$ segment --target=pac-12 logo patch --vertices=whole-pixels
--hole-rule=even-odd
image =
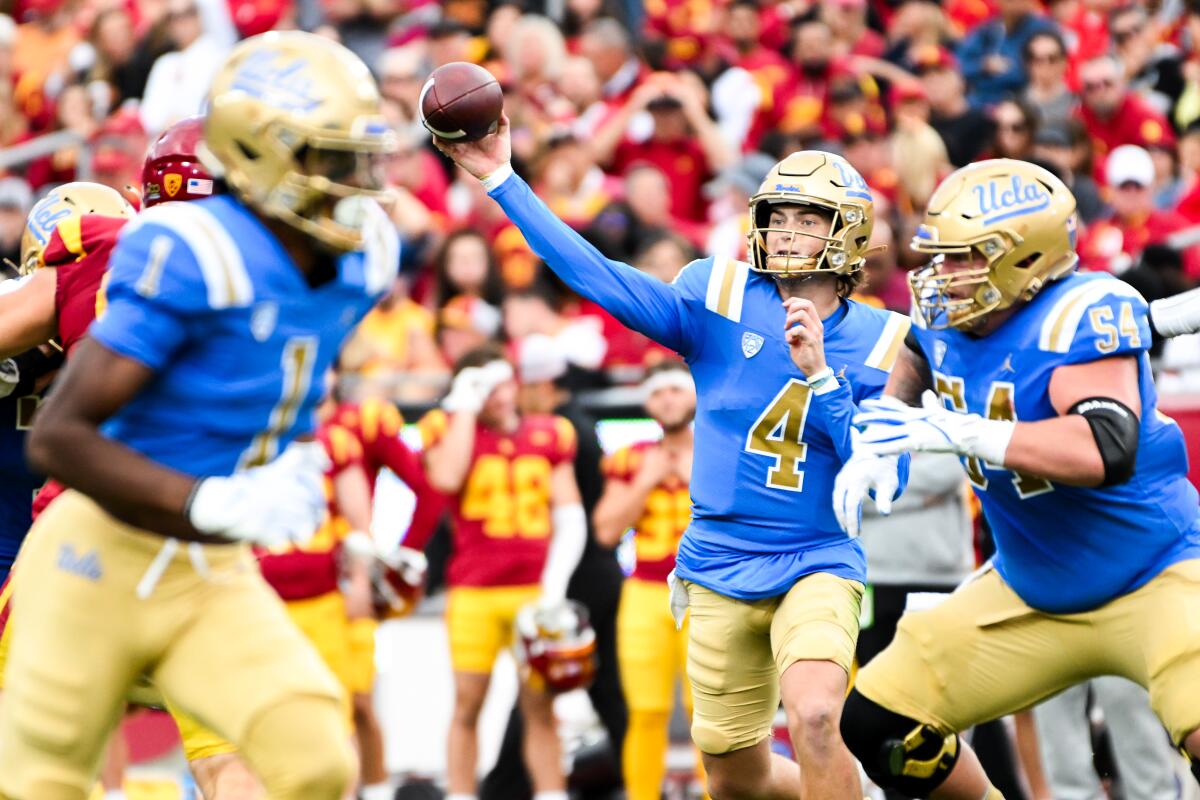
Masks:
[[[765,339],[760,335],[756,333],[747,331],[742,334],[741,347],[744,357],[750,358],[756,355],[761,349]]]
[[[940,368],[947,352],[947,346],[945,342],[940,340],[935,340],[934,345],[934,366]]]

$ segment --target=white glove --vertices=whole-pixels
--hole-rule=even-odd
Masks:
[[[899,488],[899,455],[876,456],[861,452],[858,445],[860,434],[852,428],[852,437],[855,443],[855,453],[843,466],[836,477],[833,492],[833,506],[835,515],[842,529],[852,538],[860,535],[862,503],[873,490],[876,507],[880,514],[886,516],[891,513],[893,498]]]
[[[315,533],[326,512],[324,475],[330,464],[321,443],[311,442],[293,442],[283,454],[270,463],[225,477],[211,477],[200,480],[193,491],[185,512],[192,525],[200,531],[237,540],[245,540],[268,547],[307,540]]]
[[[506,361],[494,361],[481,367],[468,367],[463,369],[454,377],[450,391],[442,402],[442,409],[452,413],[460,412],[478,414],[494,389],[501,384],[513,378],[512,366]]]
[[[666,578],[669,588],[669,602],[670,612],[677,630],[681,630],[689,604],[689,594],[683,581],[677,577],[675,570],[671,570]]]
[[[1163,338],[1170,338],[1181,335],[1200,332],[1200,289],[1195,289],[1170,297],[1157,300],[1150,303],[1150,321],[1155,331]]]
[[[936,394],[928,390],[922,394],[922,407],[912,407],[893,397],[863,401],[861,411],[852,421],[862,432],[855,445],[855,454],[883,456],[909,452],[945,452],[978,457],[994,465],[1002,465],[1016,423],[1008,421],[986,419],[977,414],[953,412],[945,408]]]

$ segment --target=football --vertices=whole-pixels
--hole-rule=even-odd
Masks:
[[[449,141],[475,141],[497,130],[503,107],[503,93],[497,80],[484,68],[468,62],[452,62],[439,67],[432,73],[422,89],[419,104],[422,124],[436,137]]]

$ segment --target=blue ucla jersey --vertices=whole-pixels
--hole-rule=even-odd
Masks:
[[[336,278],[311,288],[277,240],[251,211],[230,195],[197,201],[161,204],[145,211],[124,228],[111,258],[106,311],[91,328],[91,335],[110,350],[144,364],[157,373],[145,388],[103,425],[103,432],[155,461],[194,476],[224,475],[271,460],[297,437],[313,433],[315,409],[324,392],[324,377],[347,334],[391,284],[398,266],[399,244],[391,224],[381,224],[368,249],[338,257]]]
[[[34,495],[44,482],[44,478],[34,474],[29,470],[24,453],[25,436],[41,398],[37,395],[7,397],[0,400],[0,581],[10,568],[31,523],[32,502]]]
[[[624,264],[609,261],[551,214],[515,174],[490,192],[522,231],[531,247],[575,290],[609,310],[619,321],[682,354],[692,369],[698,392],[691,494],[694,514],[677,552],[676,574],[727,596],[753,600],[783,594],[803,575],[823,571],[864,582],[865,560],[861,546],[840,529],[832,509],[833,479],[851,453],[850,421],[860,400],[880,394],[909,327],[909,318],[847,300],[824,324],[826,360],[838,376],[838,388],[817,396],[792,361],[784,338],[785,310],[773,280],[736,261],[712,257],[690,263],[670,286]]]
[[[917,327],[916,334],[945,405],[995,419],[1038,421],[1058,416],[1049,399],[1050,377],[1057,367],[1119,356],[1138,358],[1141,408],[1140,437],[1134,476],[1126,483],[1098,489],[1068,486],[963,459],[997,544],[995,565],[1002,577],[1029,606],[1055,614],[1086,611],[1134,590],[1176,561],[1200,556],[1200,499],[1187,478],[1186,444],[1178,426],[1159,412],[1147,351],[1151,342],[1147,302],[1128,284],[1102,273],[1074,274],[1049,285],[988,336],[974,337],[952,329],[935,331]]]

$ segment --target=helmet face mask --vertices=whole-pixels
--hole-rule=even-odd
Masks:
[[[382,197],[379,158],[396,149],[397,139],[381,114],[379,93],[366,66],[348,50],[321,37],[296,31],[268,33],[246,40],[237,46],[214,81],[200,154],[203,163],[224,180],[243,201],[263,215],[285,222],[332,251],[358,250],[363,244],[361,201],[369,197]]]
[[[751,229],[747,237],[752,269],[779,277],[800,277],[819,273],[848,275],[859,271],[865,261],[873,223],[873,204],[869,188],[859,174],[842,157],[820,151],[801,151],[790,155],[774,167],[750,201]],[[821,214],[827,221],[820,232],[799,230],[792,227],[772,227],[772,212],[781,206],[800,206],[800,212]],[[778,247],[768,247],[768,238],[775,234]],[[798,243],[797,236],[807,240]]]
[[[996,159],[969,165],[948,176],[931,197],[923,224],[918,228],[911,245],[915,251],[933,256],[928,265],[908,275],[913,298],[923,324],[930,329],[954,328],[974,332],[985,326],[989,315],[1033,298],[1046,284],[1073,271],[1077,263],[1075,201],[1068,188],[1050,172],[1033,164],[1009,159]]]

